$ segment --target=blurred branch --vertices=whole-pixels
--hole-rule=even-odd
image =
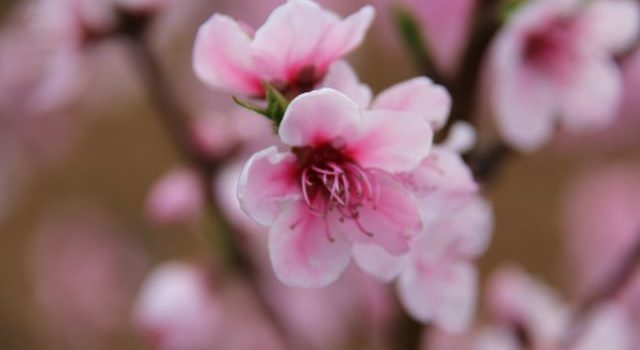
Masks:
[[[399,316],[400,317],[397,323],[397,327],[394,331],[393,336],[393,348],[399,350],[413,350],[420,349],[421,339],[424,335],[429,330],[429,326],[426,326],[416,321],[404,312],[401,312]]]
[[[451,88],[451,93],[454,103],[452,107],[451,116],[446,126],[441,132],[442,135],[447,135],[452,125],[459,121],[470,121],[472,117],[473,108],[476,101],[481,68],[487,52],[494,37],[500,27],[500,20],[498,14],[500,1],[496,0],[485,0],[478,3],[473,25],[471,31],[471,37],[462,60],[461,67]]]
[[[209,210],[218,225],[222,227],[220,233],[228,267],[242,276],[252,290],[264,313],[280,336],[284,343],[289,343],[290,340],[280,318],[272,308],[258,282],[257,270],[243,245],[240,241],[240,236],[235,234],[230,224],[222,215],[211,185],[212,179],[216,176],[219,169],[219,162],[199,152],[190,140],[189,133],[189,119],[187,114],[177,101],[168,81],[146,40],[146,31],[150,18],[122,11],[119,11],[120,29],[113,34],[122,36],[128,40],[132,55],[153,103],[157,108],[159,117],[164,127],[169,134],[174,144],[186,161],[198,170],[202,179],[207,195]],[[295,348],[289,344],[288,348]]]
[[[501,141],[490,147],[485,152],[475,151],[465,157],[472,170],[475,178],[482,183],[488,183],[494,178],[499,170],[506,160],[516,153],[508,146]]]

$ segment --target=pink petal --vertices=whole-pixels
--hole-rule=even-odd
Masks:
[[[555,109],[554,94],[550,86],[537,72],[521,66],[519,71],[510,74],[504,70],[498,74],[508,75],[497,79],[493,94],[493,101],[499,130],[505,140],[513,146],[523,151],[531,152],[537,150],[550,140],[554,133],[555,123]]]
[[[410,244],[422,230],[422,223],[417,208],[415,200],[398,181],[388,174],[381,172],[374,172],[375,179],[374,186],[377,192],[377,200],[364,202],[358,210],[358,223],[350,219],[339,220],[339,214],[335,210],[330,217],[332,221],[332,230],[346,235],[354,242],[379,245],[389,253],[393,255],[401,255],[408,252]]]
[[[563,117],[562,121],[565,127],[574,132],[580,132],[605,127],[613,122],[623,97],[623,83],[620,71],[613,60],[603,59],[597,57],[585,60],[576,65],[572,79],[566,82],[562,88],[564,93],[560,99],[560,106]]]
[[[357,12],[351,15],[340,22],[334,24],[330,30],[323,39],[316,51],[316,61],[321,70],[336,59],[345,55],[361,44],[368,29],[372,22],[376,12],[372,6],[368,5],[362,8]]]
[[[508,324],[519,323],[526,327],[531,332],[531,336],[544,342],[552,342],[560,338],[565,332],[570,315],[566,306],[555,292],[545,285],[529,276],[526,272],[516,267],[507,266],[501,268],[491,276],[487,289],[489,310],[493,317],[499,321]]]
[[[631,320],[624,309],[620,306],[612,303],[602,306],[596,310],[587,322],[587,324],[576,344],[572,349],[575,350],[599,350],[603,349],[612,350],[630,350],[634,348],[635,334]]]
[[[460,332],[468,328],[474,314],[477,284],[477,274],[474,267],[468,263],[462,261],[458,262],[452,262],[436,266],[409,269],[401,275],[398,285],[399,298],[409,314],[416,319],[424,323],[433,322],[446,331],[455,332]]]
[[[477,142],[477,133],[473,125],[467,122],[458,121],[453,124],[446,139],[441,144],[441,146],[461,154],[471,151]]]
[[[273,146],[255,154],[248,160],[243,169],[238,182],[237,191],[240,204],[243,210],[257,222],[266,226],[271,224],[286,202],[300,196],[296,174],[295,157],[289,153],[278,153],[277,148]]]
[[[353,69],[352,66],[345,61],[341,60],[334,63],[330,66],[326,76],[320,86],[331,88],[343,93],[354,101],[363,109],[367,109],[371,101],[372,95],[371,89],[365,84],[361,83],[356,73]]]
[[[451,97],[448,92],[444,87],[435,84],[429,79],[425,77],[419,77],[395,85],[385,90],[377,96],[372,105],[372,109],[379,109],[412,112],[419,113],[435,130],[439,129],[445,124],[451,109]]]
[[[403,174],[403,179],[406,185],[419,197],[436,192],[444,192],[448,194],[459,193],[474,193],[478,191],[478,186],[469,167],[458,153],[442,147],[434,147],[431,154],[426,158],[422,162],[418,167],[407,173]]]
[[[390,282],[398,276],[406,266],[408,262],[408,256],[395,256],[388,253],[385,250],[378,246],[373,244],[356,244],[353,248],[353,254],[355,261],[362,270],[376,278],[384,282]]]
[[[200,178],[197,173],[190,169],[180,168],[171,171],[158,180],[153,186],[146,199],[146,209],[149,219],[158,224],[172,224],[190,222],[196,221],[202,213],[205,206],[205,197],[206,191]]]
[[[423,32],[426,40],[439,68],[448,74],[455,74],[458,65],[460,61],[461,55],[466,46],[473,13],[476,6],[477,0],[413,0],[414,6],[423,26]]]
[[[263,92],[260,79],[251,59],[250,45],[251,39],[247,33],[243,31],[240,25],[231,18],[220,14],[215,14],[199,28],[195,43],[193,57],[193,63],[196,74],[203,82],[214,88],[225,90],[230,92],[251,95],[259,95]]]
[[[365,111],[362,117],[362,130],[360,136],[355,140],[349,143],[347,151],[360,165],[366,168],[377,168],[392,173],[413,170],[429,154],[432,142],[433,132],[427,122],[423,120],[419,114],[407,112],[385,111]]]
[[[414,249],[416,256],[424,255],[428,259],[436,259],[441,255],[448,254],[460,258],[471,259],[476,258],[486,252],[492,235],[494,224],[492,207],[488,201],[478,195],[454,195],[443,195],[432,201],[428,197],[426,200],[418,199],[419,206],[425,227],[423,236],[415,246],[422,248]]]
[[[640,9],[636,1],[626,0],[603,0],[599,1],[595,1],[587,6],[579,20],[586,33],[584,40],[592,44],[600,47],[612,53],[616,53],[628,48],[638,39],[640,19]]]
[[[284,284],[292,287],[315,288],[325,287],[337,280],[349,263],[351,252],[351,244],[341,235],[329,231],[325,219],[311,213],[303,201],[294,201],[289,204],[274,222],[269,231],[269,248],[271,261],[276,275]]]
[[[278,80],[287,82],[294,78],[298,71],[308,65],[313,64],[318,47],[326,34],[339,19],[336,15],[323,9],[313,1],[305,0],[290,0],[286,3],[274,10],[264,24],[256,32],[252,47],[254,60],[261,70],[272,80]]]
[[[339,139],[344,142],[350,139],[357,133],[359,124],[361,118],[359,106],[353,101],[338,91],[327,88],[323,88],[299,96],[293,100],[287,109],[279,129],[279,134],[283,142],[292,146],[303,146],[307,145],[316,146]]]

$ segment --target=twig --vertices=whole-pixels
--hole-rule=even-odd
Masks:
[[[217,223],[222,226],[221,235],[229,267],[240,274],[246,281],[260,305],[264,313],[289,349],[295,349],[289,342],[291,341],[281,320],[267,299],[258,281],[257,271],[252,260],[245,252],[245,248],[239,240],[239,236],[234,234],[230,224],[222,215],[213,191],[209,191],[211,181],[217,174],[219,168],[218,163],[198,151],[190,140],[189,135],[188,115],[176,100],[164,73],[152,52],[145,37],[145,29],[148,24],[143,17],[125,12],[120,11],[121,29],[116,33],[128,39],[130,50],[153,103],[158,109],[158,116],[170,136],[172,141],[186,161],[196,168],[200,175],[207,193],[207,199],[210,213]]]
[[[483,61],[492,40],[500,27],[500,22],[497,13],[498,0],[486,0],[478,3],[478,10],[475,16],[471,32],[471,37],[462,60],[461,67],[451,88],[451,92],[454,103],[452,107],[451,116],[445,128],[441,131],[441,135],[447,135],[452,125],[459,121],[468,121],[472,118],[471,114],[474,106],[478,89],[478,82]]]
[[[478,151],[470,154],[466,157],[474,175],[477,180],[482,183],[488,183],[495,177],[497,172],[507,159],[515,154],[512,149],[502,142],[499,142],[483,152]]]

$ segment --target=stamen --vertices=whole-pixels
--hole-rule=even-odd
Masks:
[[[313,184],[311,182],[309,179],[308,170],[306,167],[303,171],[301,178],[301,185],[304,199],[307,205],[310,207],[312,206],[310,197],[308,193],[307,187]]]
[[[362,225],[357,215],[355,217],[351,219],[356,223],[356,225],[360,230],[363,233],[367,236],[371,238],[373,238],[374,234],[366,230]]]

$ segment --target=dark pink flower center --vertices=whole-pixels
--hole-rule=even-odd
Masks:
[[[275,81],[270,83],[288,99],[291,100],[303,93],[312,91],[323,78],[323,74],[319,74],[318,69],[312,65],[308,65],[296,71],[295,72],[288,81]]]
[[[359,220],[359,209],[368,201],[375,207],[378,200],[379,192],[378,184],[373,174],[359,165],[343,152],[343,148],[339,148],[327,143],[317,147],[297,147],[292,150],[297,158],[297,168],[299,172],[300,185],[304,200],[310,211],[319,216],[326,219],[328,213],[334,210],[338,210],[340,222],[346,219],[353,220],[362,233],[372,237],[372,234],[363,228]],[[333,241],[332,235],[327,227],[327,237]]]
[[[576,44],[574,41],[574,27],[570,21],[562,19],[558,19],[548,23],[543,27],[527,34],[523,53],[524,61],[533,66],[550,74],[561,74],[575,63],[576,57]]]

